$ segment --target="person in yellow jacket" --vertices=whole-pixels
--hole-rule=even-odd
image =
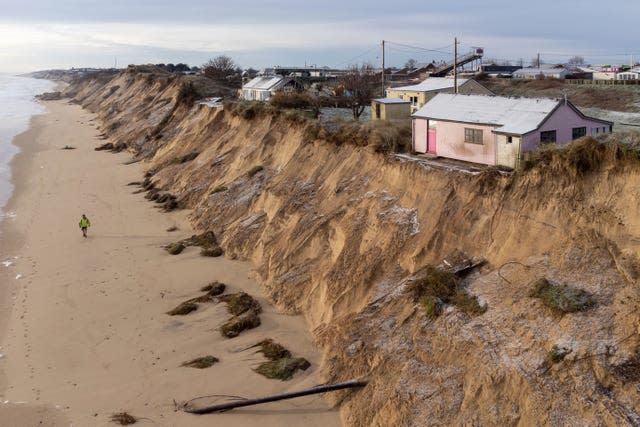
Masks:
[[[90,221],[89,220],[85,215],[83,213],[79,223],[79,226],[82,231],[83,237],[87,238],[87,230],[90,225]]]

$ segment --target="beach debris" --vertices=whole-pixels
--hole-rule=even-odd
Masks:
[[[116,413],[111,416],[110,418],[112,422],[122,425],[129,425],[137,423],[137,419],[133,416],[126,412],[119,412],[121,413]]]
[[[4,359],[5,357],[5,355],[4,354],[0,354],[0,359]]]
[[[17,274],[15,278],[17,280],[21,279],[23,276],[22,274]]]
[[[225,292],[226,286],[225,284],[218,281],[214,281],[206,285],[201,288],[200,289],[201,292],[207,292],[209,295],[216,296],[220,295]]]
[[[290,379],[297,370],[305,370],[310,367],[310,363],[305,358],[279,358],[281,359],[271,360],[260,364],[254,371],[270,379],[279,379],[283,381]]]
[[[6,261],[2,261],[2,265],[7,268],[13,265],[13,262],[9,260],[4,260]]]
[[[196,414],[204,414],[227,411],[236,408],[289,399],[328,392],[338,390],[363,387],[367,385],[367,380],[350,380],[331,384],[318,385],[310,388],[297,391],[267,396],[259,398],[250,399],[233,396],[233,401],[200,408],[192,407],[191,404],[199,399],[203,399],[203,397],[194,398],[181,405],[179,408],[186,412]]]
[[[223,336],[229,338],[236,338],[242,331],[260,326],[261,322],[259,317],[255,311],[250,310],[241,315],[233,317],[220,327],[220,331]]]
[[[198,309],[198,305],[194,302],[190,300],[182,303],[173,309],[167,312],[166,314],[173,316],[178,315],[186,315]]]
[[[172,226],[168,228],[165,230],[168,232],[173,232],[178,230],[178,227],[176,226]]]
[[[253,311],[258,315],[262,310],[260,303],[248,294],[244,292],[239,292],[239,293],[223,295],[218,298],[227,304],[227,309],[230,314],[237,316],[248,311]]]
[[[198,369],[203,369],[208,368],[215,364],[219,362],[219,359],[210,355],[200,357],[187,362],[182,363],[181,366],[186,367],[190,367]]]
[[[130,182],[126,185],[129,186],[141,186],[142,184],[142,182],[138,181],[132,181],[134,182]]]
[[[172,243],[166,246],[165,248],[169,254],[173,255],[177,255],[181,253],[185,248],[185,245],[180,242],[176,242],[178,243]]]
[[[73,150],[77,148],[72,146],[66,145],[61,149],[64,150]]]

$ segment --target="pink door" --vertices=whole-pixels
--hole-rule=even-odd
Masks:
[[[429,153],[436,154],[436,142],[437,138],[435,129],[429,129],[428,132],[428,140],[427,138],[428,151]]]

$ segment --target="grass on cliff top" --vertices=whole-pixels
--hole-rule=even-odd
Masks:
[[[543,304],[557,313],[562,314],[571,313],[588,310],[596,305],[596,301],[593,295],[585,290],[562,284],[552,284],[545,278],[539,278],[534,284],[529,294],[530,297],[540,299]]]
[[[441,314],[444,304],[452,304],[465,313],[471,315],[478,315],[483,313],[487,310],[487,306],[481,306],[478,301],[476,296],[468,294],[461,286],[460,280],[455,274],[443,271],[434,267],[428,267],[419,278],[411,282],[408,286],[408,291],[412,296],[414,301],[423,306],[428,317],[436,317]]]
[[[607,164],[619,165],[632,164],[636,165],[640,164],[640,133],[635,133],[608,135],[602,142],[590,136],[578,139],[563,147],[552,144],[544,144],[536,151],[524,154],[519,166],[519,171],[523,172],[537,167],[568,174],[574,177],[584,176],[597,171]]]

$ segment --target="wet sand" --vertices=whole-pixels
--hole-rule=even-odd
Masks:
[[[200,257],[198,248],[187,248],[181,255],[171,256],[161,246],[193,234],[184,211],[163,213],[126,183],[142,180],[142,164],[124,165],[130,157],[127,153],[113,154],[92,150],[101,142],[93,115],[64,101],[46,102],[48,114],[34,118],[31,128],[15,140],[22,150],[13,163],[15,193],[6,210],[15,214],[1,223],[0,259],[14,262],[8,268],[0,264],[0,313],[1,355],[0,400],[0,424],[4,426],[107,426],[112,413],[126,411],[152,425],[165,426],[340,426],[338,414],[319,395],[210,415],[196,416],[175,410],[174,401],[181,402],[201,395],[229,395],[252,397],[295,390],[317,384],[318,353],[301,317],[279,315],[265,300],[246,263],[219,258]],[[164,313],[189,298],[201,295],[199,288],[216,279],[228,285],[228,292],[247,291],[263,304],[262,325],[231,340],[221,337],[217,328],[230,317],[224,304],[202,303],[197,311],[186,316],[169,316]],[[252,371],[264,358],[253,349],[241,350],[265,338],[273,338],[312,363],[310,368],[289,381],[269,380]],[[181,367],[182,362],[208,354],[218,357],[221,362],[205,370]],[[83,238],[77,224],[83,212],[92,220],[88,239]],[[66,145],[77,147],[73,150],[61,150]],[[179,228],[174,232],[165,231],[173,225]]]

